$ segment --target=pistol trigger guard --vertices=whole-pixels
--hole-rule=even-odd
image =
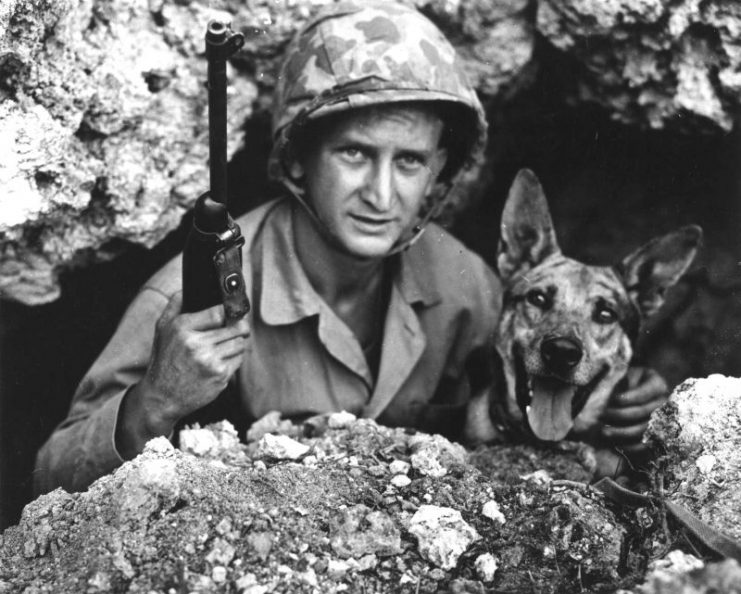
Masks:
[[[242,236],[239,239],[220,249],[214,254],[214,262],[219,289],[221,294],[225,312],[226,324],[228,325],[240,319],[250,311],[250,304],[247,296],[242,269],[241,247],[246,242]]]

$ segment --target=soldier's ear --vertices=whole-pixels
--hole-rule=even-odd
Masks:
[[[560,252],[545,195],[539,181],[533,172],[528,169],[523,169],[518,172],[512,185],[502,214],[500,236],[497,258],[497,265],[500,276],[505,280],[528,271],[549,256]]]
[[[629,294],[638,306],[643,316],[647,317],[656,312],[664,302],[666,290],[676,283],[691,264],[699,248],[702,238],[702,229],[695,225],[689,225],[650,241],[632,253],[616,267],[623,278]]]
[[[287,165],[287,171],[292,181],[297,182],[303,178],[305,174],[305,170],[302,164],[295,158],[291,158]]]

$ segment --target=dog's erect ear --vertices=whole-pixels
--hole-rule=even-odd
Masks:
[[[650,316],[660,308],[664,301],[665,291],[677,282],[691,264],[702,241],[702,229],[695,225],[689,225],[661,237],[655,238],[625,258],[618,267],[631,297],[635,300],[644,316]]]
[[[533,172],[527,169],[522,169],[518,173],[510,189],[502,216],[500,241],[498,249],[497,264],[500,276],[505,280],[510,278],[516,273],[525,272],[538,264],[548,256],[560,251],[557,241],[545,195],[539,181]]]

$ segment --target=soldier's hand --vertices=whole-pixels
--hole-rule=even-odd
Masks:
[[[213,401],[224,389],[241,364],[249,332],[248,321],[244,319],[225,327],[223,306],[219,305],[199,312],[181,314],[182,294],[178,293],[171,298],[156,325],[152,353],[146,373],[140,382],[128,390],[123,400],[117,421],[115,442],[119,453],[126,459],[136,456],[148,440],[156,436],[169,435],[179,420]]]
[[[628,455],[642,453],[645,449],[645,445],[641,441],[648,424],[651,413],[665,403],[668,397],[668,390],[666,382],[658,373],[648,368],[633,367],[628,370],[627,377],[627,390],[614,392],[601,419],[604,424],[601,430],[602,436],[606,442],[611,444],[622,452]]]
[[[175,421],[204,406],[216,398],[226,387],[230,379],[239,368],[249,332],[248,322],[244,318],[231,326],[224,326],[224,310],[221,304],[199,312],[181,314],[182,294],[178,292],[171,298],[156,325],[153,350],[145,379],[162,400],[161,412]]]

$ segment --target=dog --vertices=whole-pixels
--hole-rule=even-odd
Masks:
[[[544,191],[533,171],[522,169],[512,184],[503,212],[496,267],[503,286],[502,310],[498,329],[493,341],[499,381],[473,398],[467,411],[464,439],[470,444],[511,440],[514,435],[546,442],[558,442],[570,435],[595,435],[599,430],[601,416],[615,387],[626,376],[641,323],[657,311],[664,301],[666,290],[676,283],[694,259],[702,238],[701,227],[690,225],[650,241],[613,266],[588,265],[563,255],[558,245]]]

